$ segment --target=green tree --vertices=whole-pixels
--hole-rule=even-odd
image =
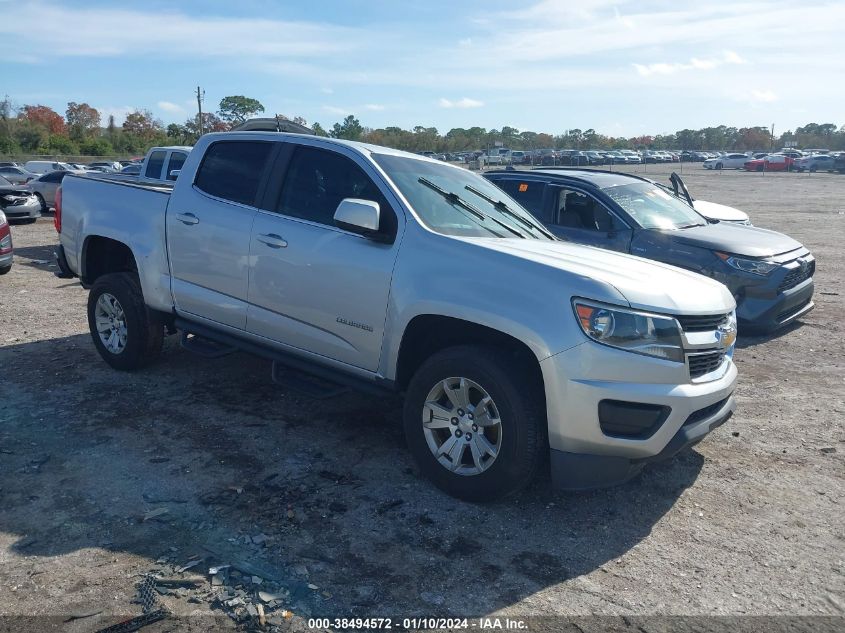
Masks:
[[[114,154],[114,149],[110,143],[104,138],[97,139],[88,139],[79,144],[79,152],[84,155],[93,156],[106,156]]]
[[[122,127],[125,132],[146,140],[151,138],[162,131],[161,123],[154,118],[150,110],[137,110],[127,115]]]
[[[312,129],[315,135],[325,137],[329,136],[328,132],[317,122],[312,125]]]
[[[66,119],[70,138],[78,141],[82,140],[99,132],[100,124],[100,114],[97,110],[86,103],[69,102],[66,111]]]
[[[265,108],[258,100],[240,95],[228,96],[221,99],[217,113],[219,118],[233,126],[243,123],[249,118],[260,112],[264,112]]]
[[[334,124],[330,134],[333,138],[349,140],[359,140],[363,133],[364,129],[357,118],[353,115],[348,115],[342,122]]]

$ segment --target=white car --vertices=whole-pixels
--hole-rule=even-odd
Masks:
[[[704,168],[720,170],[724,168],[742,169],[744,167],[744,163],[749,160],[749,156],[742,153],[730,153],[705,160],[703,164]]]

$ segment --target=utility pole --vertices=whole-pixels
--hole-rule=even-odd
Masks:
[[[774,151],[774,134],[775,124],[773,123],[771,127],[770,147],[770,151]]]
[[[202,102],[204,98],[205,91],[200,88],[200,86],[197,86],[196,93],[197,102],[198,106],[198,127],[200,137],[204,134],[203,126],[202,111]]]

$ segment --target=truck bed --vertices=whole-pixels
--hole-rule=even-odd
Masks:
[[[141,285],[150,306],[169,310],[172,305],[170,291],[170,279],[166,248],[165,218],[172,188],[164,185],[118,180],[107,176],[69,175],[62,182],[61,241],[68,264],[72,271],[84,279],[83,260],[86,246],[80,236],[94,236],[98,239],[111,239],[129,245],[138,260]]]

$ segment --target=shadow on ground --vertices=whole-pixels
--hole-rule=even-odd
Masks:
[[[91,547],[134,554],[154,561],[166,551],[201,552],[206,564],[245,561],[281,580],[303,574],[324,593],[312,608],[320,614],[451,614],[486,613],[512,604],[544,588],[589,573],[622,556],[642,540],[698,475],[703,459],[690,450],[672,461],[646,469],[642,477],[618,488],[581,494],[556,494],[544,478],[518,498],[492,505],[470,505],[446,497],[419,476],[405,448],[399,418],[400,404],[351,394],[320,402],[286,392],[270,382],[268,362],[240,354],[212,361],[191,356],[169,338],[162,360],[147,370],[131,374],[112,371],[97,356],[87,334],[1,348],[0,419],[0,531],[17,536],[12,552],[23,557],[53,557]],[[146,521],[144,515],[161,507],[168,511]],[[98,571],[86,568],[74,571],[81,578]],[[250,536],[269,537],[257,545]]]

